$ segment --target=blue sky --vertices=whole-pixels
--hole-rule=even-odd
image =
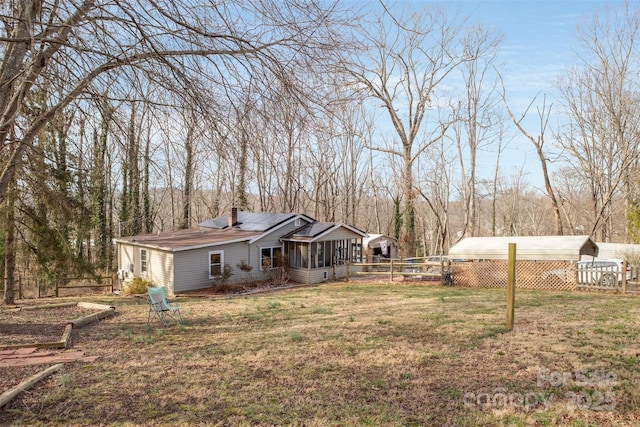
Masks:
[[[556,79],[566,73],[573,66],[578,64],[578,26],[590,18],[595,12],[608,6],[616,8],[624,5],[623,1],[562,0],[556,1],[493,0],[469,1],[447,2],[453,5],[458,5],[463,13],[470,15],[472,21],[479,21],[499,31],[503,36],[498,63],[502,72],[509,102],[513,110],[522,112],[533,98],[540,93],[546,93],[548,101],[553,102],[555,108],[560,106],[554,85]],[[510,175],[523,167],[527,174],[526,180],[532,185],[538,188],[542,187],[539,162],[531,143],[514,131],[515,136],[504,156],[503,166],[503,174]],[[536,111],[534,110],[528,115],[528,131],[535,136],[539,128]],[[495,165],[492,160],[486,167],[491,170]],[[546,135],[547,142],[552,141],[549,130]]]
[[[460,16],[467,17],[467,22],[471,25],[481,24],[502,37],[496,64],[501,73],[505,85],[507,100],[512,111],[519,118],[534,98],[538,96],[523,123],[524,129],[536,138],[540,131],[540,120],[535,106],[542,107],[542,96],[546,95],[547,106],[553,104],[552,114],[545,135],[545,155],[556,160],[558,151],[553,149],[553,138],[552,131],[557,129],[561,117],[561,104],[556,83],[559,78],[566,76],[571,68],[580,65],[579,27],[592,20],[594,14],[603,12],[607,7],[616,9],[624,7],[625,3],[621,0],[442,0],[435,1],[422,0],[382,0],[388,8],[396,13],[404,7],[409,6],[414,10],[433,5],[446,5],[452,13],[457,9]],[[531,142],[509,123],[510,128],[505,138],[509,145],[504,149],[500,162],[500,175],[510,181],[524,171],[524,183],[544,192],[540,162]],[[493,180],[496,158],[496,147],[490,147],[478,153],[477,180]],[[356,1],[356,4],[373,6],[374,11],[380,8],[379,0]],[[547,166],[551,172],[563,165],[556,162]],[[637,6],[640,0],[631,0],[632,6]]]
[[[617,6],[623,5],[622,1],[586,1],[570,0],[558,1],[487,0],[483,1],[463,1],[459,3],[461,10],[503,34],[503,39],[499,61],[503,66],[503,74],[508,88],[526,93],[536,93],[541,90],[552,90],[553,82],[558,76],[564,74],[570,66],[577,63],[576,51],[579,47],[577,42],[578,24],[588,18],[596,11],[608,5]]]
[[[496,64],[501,73],[505,86],[508,104],[518,119],[534,98],[539,96],[523,123],[525,130],[536,138],[540,131],[540,121],[535,106],[542,106],[542,98],[546,94],[547,105],[553,104],[552,114],[545,135],[545,150],[549,158],[556,158],[557,150],[553,150],[553,130],[557,129],[561,114],[561,101],[558,95],[556,83],[559,78],[565,76],[573,66],[580,65],[579,53],[580,48],[578,27],[591,20],[594,14],[608,8],[622,8],[625,4],[623,0],[475,0],[401,0],[397,2],[382,0],[390,10],[397,12],[404,6],[410,6],[415,10],[432,5],[444,4],[453,12],[457,9],[460,16],[467,17],[467,22],[471,25],[481,24],[502,37]],[[525,173],[524,181],[529,185],[544,191],[540,162],[531,142],[511,125],[505,138],[508,144],[502,155],[500,162],[501,177],[510,181],[521,172]],[[478,154],[478,179],[492,180],[496,161],[496,147],[490,147]],[[377,0],[371,0],[360,4],[373,5],[375,10],[381,5]],[[548,164],[550,171],[560,167],[561,163]],[[635,6],[640,0],[632,0],[631,4]]]

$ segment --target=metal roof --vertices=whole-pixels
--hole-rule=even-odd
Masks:
[[[516,243],[516,259],[521,260],[562,260],[579,261],[582,255],[598,256],[598,246],[590,237],[584,236],[537,236],[515,237],[467,237],[460,241],[449,250],[449,257],[461,259],[507,259],[509,243]]]
[[[596,242],[599,249],[597,257],[604,259],[627,259],[631,257],[637,257],[638,254],[640,254],[640,244],[611,243],[609,242]],[[589,257],[585,257],[585,259],[590,259]]]
[[[396,245],[398,245],[397,239],[393,237],[381,234],[368,234],[363,240],[363,245],[366,246],[376,247],[380,247],[380,241],[384,241],[384,240],[393,242]]]
[[[259,212],[237,211],[237,224],[235,228],[246,231],[257,231],[264,232],[283,223],[300,216],[310,222],[313,219],[293,213],[271,213]],[[229,216],[226,214],[213,219],[207,220],[199,224],[199,226],[220,229],[225,229],[229,227]]]
[[[367,234],[354,227],[341,223],[332,223],[314,222],[303,226],[283,236],[280,240],[301,241],[312,241],[316,240],[332,231],[342,227],[347,229],[358,235],[363,237]]]

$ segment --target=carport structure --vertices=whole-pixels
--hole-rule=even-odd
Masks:
[[[598,245],[587,235],[576,236],[472,237],[463,239],[449,250],[449,260],[462,260],[466,262],[452,262],[452,270],[455,283],[462,286],[495,288],[506,287],[507,281],[507,259],[509,243],[516,244],[516,272],[517,287],[521,288],[551,290],[577,290],[576,263],[583,255],[598,256]]]

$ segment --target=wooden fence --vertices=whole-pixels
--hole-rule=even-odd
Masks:
[[[585,267],[578,269],[575,262],[565,261],[516,261],[516,287],[523,289],[571,291],[581,290],[592,291],[610,291],[624,294],[629,293],[635,293],[639,290],[637,281],[637,269],[631,269],[629,277],[621,272],[621,268]],[[507,260],[485,260],[457,263],[453,264],[451,270],[456,285],[478,288],[505,288],[507,283]]]
[[[17,291],[18,299],[40,298],[53,296],[59,298],[61,291],[69,289],[104,289],[113,293],[117,282],[117,277],[113,276],[89,277],[77,277],[63,278],[51,283],[44,284],[37,277],[25,276],[18,276],[17,285]]]
[[[382,276],[392,281],[400,277],[411,280],[438,281],[445,285],[456,285],[466,287],[491,288],[505,288],[507,281],[507,260],[496,260],[456,262],[435,262],[424,259],[391,259],[379,258],[378,262],[355,263],[347,265],[346,278],[361,276]],[[617,269],[594,267],[582,267],[578,270],[575,262],[565,261],[516,261],[516,286],[523,289],[574,291],[578,290],[595,291],[610,291],[624,294],[631,293],[640,293],[640,285],[637,281],[639,270],[633,267],[627,274],[622,274],[622,269]]]
[[[444,284],[449,285],[453,284],[452,277],[450,273],[450,263],[446,262],[435,262],[422,259],[390,259],[380,258],[380,262],[354,263],[348,263],[346,267],[346,281],[355,276],[387,276],[390,282],[400,277],[407,279],[434,281],[440,280]]]
[[[516,287],[522,289],[576,291],[576,283],[575,265],[568,261],[516,261]],[[456,285],[474,288],[506,288],[507,284],[508,265],[506,260],[489,260],[454,263],[452,271]]]

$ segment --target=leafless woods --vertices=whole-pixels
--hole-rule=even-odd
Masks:
[[[638,143],[637,54],[638,10],[631,6],[597,12],[582,28],[583,58],[576,58],[576,67],[558,82],[562,98],[546,104],[542,95],[530,101],[542,118],[561,113],[567,119],[555,126],[541,119],[539,129],[524,126],[522,120],[532,112],[509,109],[510,87],[503,87],[499,68],[501,35],[458,10],[421,4],[405,11],[380,3],[352,8],[353,4],[309,1],[195,2],[184,0],[85,1],[17,0],[3,2],[0,74],[0,201],[3,205],[2,246],[6,281],[11,282],[16,271],[27,268],[45,275],[112,269],[112,237],[190,227],[233,206],[252,211],[299,211],[320,220],[346,222],[364,230],[400,236],[404,255],[438,253],[464,235],[591,234],[604,240],[624,240],[634,235],[633,211],[637,196]],[[517,143],[535,145],[546,180],[544,189],[533,188],[525,174],[501,168],[505,146]],[[511,141],[515,126],[526,139]],[[479,164],[494,173],[478,174]],[[561,159],[564,168],[552,167]]]

